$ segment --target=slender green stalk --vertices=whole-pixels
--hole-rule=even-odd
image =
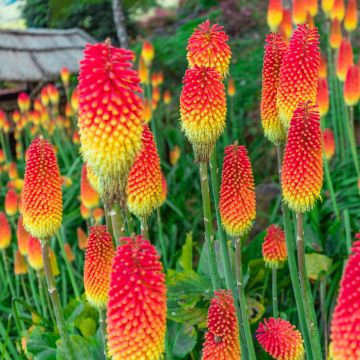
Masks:
[[[29,295],[26,287],[25,280],[23,275],[20,275],[20,280],[23,292],[26,302],[30,305],[31,305],[31,303]]]
[[[291,223],[290,214],[288,207],[283,203],[282,204],[283,222],[285,234],[286,243],[288,258],[288,263],[292,285],[299,316],[300,324],[303,335],[305,347],[306,352],[308,359],[313,359],[313,353],[310,341],[309,332],[306,321],[303,299],[302,298],[295,255],[295,251],[293,235]],[[282,145],[277,145],[277,152],[278,162],[279,180],[281,178],[283,151]]]
[[[346,242],[347,254],[350,255],[351,253],[352,242],[351,235],[351,230],[350,221],[349,210],[347,209],[346,208],[343,212],[344,216],[344,220],[346,237]]]
[[[34,271],[28,263],[28,275],[30,287],[32,295],[32,297],[34,300],[35,305],[36,309],[39,314],[41,313],[41,307],[38,292],[36,291],[34,275]]]
[[[322,276],[321,280],[320,281],[320,306],[321,312],[322,326],[324,341],[325,359],[328,359],[328,331],[327,318],[325,309],[326,293],[326,276]]]
[[[164,238],[162,222],[160,208],[158,208],[156,209],[157,215],[157,220],[158,230],[159,240],[162,252],[162,256],[164,265],[165,271],[166,272],[169,266],[167,256],[167,250],[165,242],[165,238]]]
[[[107,352],[107,334],[106,315],[106,309],[100,309],[99,312],[99,317],[100,327],[102,338],[104,349],[104,354],[106,359],[108,359]]]
[[[144,238],[150,240],[149,237],[149,232],[147,220],[146,218],[141,218],[141,233]]]
[[[346,155],[347,149],[344,130],[346,127],[344,115],[342,109],[343,108],[342,104],[343,100],[340,87],[340,83],[336,77],[335,72],[335,68],[334,70],[334,83],[335,95],[337,114],[337,118],[339,122],[339,128],[340,150],[340,154],[342,155],[342,159],[344,160]]]
[[[228,249],[227,239],[223,229],[221,226],[221,220],[219,208],[219,193],[218,170],[216,154],[216,151],[214,151],[210,163],[210,170],[211,176],[212,190],[214,201],[215,208],[216,212],[216,216],[218,227],[218,232],[220,240],[220,244],[222,256],[224,267],[225,277],[227,289],[231,290],[234,297],[236,309],[237,317],[239,325],[240,333],[240,341],[242,348],[242,353],[243,355],[248,353],[248,345],[246,341],[244,330],[243,326],[241,326],[244,321],[241,318],[241,313],[240,311],[238,294],[231,267],[230,257]],[[249,345],[253,348],[253,346]]]
[[[50,295],[49,297],[49,292],[45,290],[45,296],[47,307],[49,311],[52,323],[55,324],[56,322],[56,321],[53,309],[51,302]],[[46,288],[46,280],[45,276],[43,276],[41,277],[44,282]]]
[[[211,211],[210,202],[209,186],[208,175],[208,168],[207,163],[201,162],[199,165],[200,180],[202,197],[202,201],[204,221],[205,233],[206,242],[208,250],[210,273],[212,282],[213,290],[216,290],[220,288],[220,281],[218,273],[214,243],[215,242]]]
[[[124,236],[125,230],[124,226],[124,222],[122,218],[121,213],[120,205],[116,204],[114,204],[109,214],[111,218],[112,226],[115,242],[117,246],[120,244],[120,238]]]
[[[314,303],[308,278],[307,275],[305,259],[304,233],[303,222],[303,213],[296,213],[296,241],[297,247],[298,265],[300,282],[302,294],[302,297],[304,301],[304,307],[306,319],[310,334],[310,341],[312,346],[314,359],[322,359],[320,337],[319,335],[314,306]]]
[[[9,287],[12,298],[14,299],[16,298],[16,294],[15,290],[11,277],[9,266],[8,258],[6,253],[6,249],[1,249],[3,260],[8,287]]]
[[[56,236],[65,264],[67,271],[69,275],[70,281],[72,285],[72,287],[74,291],[75,297],[78,299],[80,299],[80,294],[78,286],[76,282],[73,269],[69,261],[64,248],[63,242],[61,238],[59,233],[57,233]]]
[[[279,314],[278,307],[277,285],[277,271],[276,267],[273,267],[272,270],[272,296],[273,310],[273,314],[274,318],[278,318]]]
[[[126,207],[124,211],[125,215],[126,222],[127,224],[128,234],[126,235],[131,236],[135,233],[134,228],[133,220],[132,216],[127,207]]]
[[[323,162],[324,166],[325,177],[327,185],[330,195],[334,211],[337,219],[339,220],[340,218],[340,212],[338,206],[334,189],[333,184],[330,173],[329,168],[329,162],[324,154],[323,158]]]
[[[236,273],[237,285],[240,307],[241,317],[243,322],[242,325],[244,328],[245,337],[248,348],[249,356],[250,360],[255,360],[256,358],[255,351],[253,345],[252,336],[248,316],[248,311],[245,294],[243,279],[242,269],[241,250],[241,238],[235,240],[235,259]]]
[[[65,321],[62,309],[58,292],[56,286],[54,277],[52,272],[51,265],[49,249],[49,245],[47,240],[41,242],[42,248],[42,254],[46,279],[47,280],[48,290],[52,303],[56,319],[57,324],[61,338],[67,353],[67,358],[71,360],[75,360],[76,359],[72,345],[69,337],[67,333]]]
[[[348,112],[348,111],[345,107],[345,125],[346,129],[351,152],[354,164],[358,179],[360,176],[360,169],[358,156],[356,146],[355,138],[350,122]]]
[[[42,313],[44,318],[47,318],[47,306],[46,304],[44,290],[40,272],[38,270],[37,274],[40,297],[40,300],[42,308]]]

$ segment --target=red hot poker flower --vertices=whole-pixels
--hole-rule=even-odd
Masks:
[[[329,108],[329,92],[328,88],[327,79],[325,78],[319,78],[318,81],[317,102],[320,114],[321,117],[325,117],[328,112]]]
[[[272,224],[267,230],[262,247],[262,252],[264,260],[266,265],[272,268],[277,268],[281,267],[284,262],[286,261],[287,257],[287,251],[284,231],[280,227],[276,225]]]
[[[80,195],[81,201],[88,209],[92,209],[98,206],[99,204],[99,195],[96,190],[92,187],[88,178],[87,171],[88,168],[85,163],[82,167],[81,178]]]
[[[10,245],[11,239],[11,230],[10,225],[4,212],[0,212],[0,250],[4,250],[5,249]]]
[[[344,84],[344,96],[345,102],[347,106],[354,106],[359,102],[360,96],[360,65],[353,65],[349,67]]]
[[[272,32],[276,32],[283,19],[283,11],[282,0],[269,0],[268,8],[267,13],[267,22],[269,27]]]
[[[337,76],[340,81],[344,81],[346,77],[347,71],[350,66],[353,65],[354,60],[353,57],[353,52],[351,44],[348,38],[343,38],[340,46],[338,54],[336,72]]]
[[[164,351],[164,345],[166,325],[166,296],[165,277],[162,271],[162,266],[155,248],[149,241],[140,236],[132,238],[122,238],[123,245],[119,246],[113,262],[110,284],[107,318],[108,339],[109,353],[112,358],[117,360],[124,359],[160,359]]]
[[[324,152],[325,156],[328,161],[331,160],[335,153],[335,144],[334,135],[332,131],[332,130],[327,128],[323,130],[323,136],[324,148]]]

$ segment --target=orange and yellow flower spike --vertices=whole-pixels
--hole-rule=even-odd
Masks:
[[[142,148],[137,157],[129,174],[127,188],[127,202],[130,212],[140,218],[145,219],[149,217],[153,211],[161,205],[162,183],[162,176],[159,157],[153,135],[150,130],[148,125],[144,125],[142,137]]]
[[[353,243],[351,253],[345,267],[340,285],[339,293],[336,306],[332,316],[331,329],[331,342],[330,351],[331,359],[335,360],[358,359],[360,354],[359,308],[358,307],[360,300],[360,240]]]
[[[20,252],[19,250],[16,250],[14,257],[14,271],[15,275],[23,275],[27,273],[28,271],[27,264],[24,257]]]
[[[15,162],[10,162],[8,168],[8,173],[10,180],[14,180],[18,178],[18,171],[17,166]]]
[[[143,102],[143,107],[144,111],[143,112],[143,120],[145,123],[149,123],[152,117],[152,104],[150,100],[146,98],[145,98]]]
[[[144,60],[147,67],[151,66],[154,56],[155,53],[153,45],[148,41],[144,41],[143,46],[141,52],[141,56]]]
[[[323,130],[323,135],[324,153],[326,158],[329,162],[332,159],[335,154],[335,144],[334,135],[332,130],[328,128],[327,128]]]
[[[228,38],[227,34],[223,31],[223,27],[217,24],[211,25],[208,19],[196,28],[188,41],[187,50],[187,57],[190,67],[198,66],[203,67],[215,68],[220,73],[222,77],[226,76],[229,70],[229,66],[231,55],[231,51],[229,45],[227,44]]]
[[[239,331],[233,297],[230,291],[224,290],[215,291],[215,296],[211,299],[211,303],[208,312],[207,324],[208,330],[205,336],[205,341],[203,345],[202,360],[217,360],[221,359],[232,360],[237,360],[241,359],[241,356],[239,340]]]
[[[22,113],[29,111],[31,103],[30,98],[28,94],[24,92],[21,92],[19,95],[17,100],[19,108]]]
[[[295,111],[291,122],[286,145],[285,150],[281,177],[283,197],[290,209],[298,213],[303,213],[312,209],[317,199],[319,198],[323,179],[322,136],[320,128],[320,115],[316,105],[311,105],[310,101],[304,103],[300,103]]]
[[[305,5],[306,9],[311,16],[311,17],[315,17],[318,13],[318,0],[305,0]]]
[[[69,86],[69,82],[71,74],[68,68],[66,67],[62,67],[60,71],[60,77],[64,86],[65,87],[67,88]]]
[[[226,99],[224,87],[220,75],[215,69],[196,66],[186,71],[183,81],[183,87],[180,99],[181,127],[187,137],[192,144],[195,154],[196,160],[202,162],[207,162],[218,139],[224,131],[226,118]]]
[[[165,278],[159,256],[152,244],[141,236],[130,238],[121,238],[123,245],[119,246],[113,261],[107,311],[107,324],[109,355],[115,360],[136,360],[140,359],[155,360],[160,359],[164,352],[166,324],[166,295]]]
[[[346,76],[348,68],[354,63],[353,51],[350,40],[349,39],[344,37],[342,40],[338,53],[336,70],[336,74],[339,80],[343,82],[345,81]]]
[[[328,17],[329,17],[333,8],[335,0],[321,0],[321,6],[323,11],[327,18]]]
[[[276,104],[276,99],[279,82],[280,69],[282,61],[287,50],[287,46],[279,34],[271,33],[266,36],[266,41],[263,64],[262,77],[261,113],[262,126],[266,137],[272,142],[276,144],[284,141],[286,137],[286,133],[282,124],[279,118],[278,110]]]
[[[344,84],[344,96],[345,104],[348,106],[354,106],[359,102],[360,96],[360,65],[353,65],[349,67]]]
[[[357,27],[358,22],[357,5],[357,0],[349,0],[347,6],[344,21],[344,27],[346,31],[350,33],[354,31]]]
[[[111,204],[116,199],[122,199],[125,190],[127,177],[129,171],[141,146],[142,120],[142,101],[140,96],[141,90],[137,73],[132,68],[133,52],[112,46],[107,42],[99,44],[88,44],[84,52],[84,57],[80,65],[79,84],[78,88],[79,96],[79,125],[81,144],[81,151],[84,159],[100,178],[103,190],[102,196],[107,204]]]
[[[142,56],[140,56],[138,64],[138,72],[140,83],[145,84],[149,84],[149,68],[147,67],[145,62]]]
[[[301,333],[289,321],[279,318],[269,318],[260,323],[258,328],[256,331],[256,338],[261,346],[273,359],[280,360],[302,360],[305,358],[303,341]]]
[[[280,71],[280,77],[277,95],[277,104],[279,111],[279,115],[285,129],[288,129],[294,111],[300,102],[310,100],[316,102],[318,72],[320,63],[319,36],[317,28],[310,29],[307,25],[299,25],[294,31],[287,51],[284,57]]]
[[[84,230],[80,227],[78,227],[77,230],[77,235],[78,245],[79,249],[84,250],[86,249],[87,243],[87,236]]]
[[[282,0],[269,0],[267,14],[267,22],[271,32],[276,32],[282,21],[283,17],[283,9]]]
[[[292,34],[293,28],[292,17],[291,10],[289,9],[284,9],[283,12],[283,19],[280,25],[280,31],[279,31],[282,36],[283,39],[287,44]]]
[[[332,22],[330,32],[329,43],[332,49],[338,49],[340,46],[342,41],[342,37],[341,24],[339,20],[338,19],[334,19]]]
[[[170,150],[169,155],[169,160],[171,165],[174,166],[177,164],[180,158],[181,154],[181,150],[179,146],[177,145],[176,145]]]
[[[4,250],[5,249],[10,245],[11,241],[11,230],[10,225],[4,212],[0,212],[0,250]]]
[[[169,90],[165,90],[163,94],[163,101],[165,105],[169,105],[171,102],[172,97],[171,96],[171,92]]]
[[[14,189],[10,188],[7,192],[5,196],[5,211],[8,216],[13,216],[17,214],[18,212],[18,203],[19,199],[17,194]]]
[[[91,210],[86,207],[83,203],[80,203],[80,211],[81,217],[85,220],[86,220],[90,219],[91,215]]]
[[[294,23],[294,24],[298,25],[299,24],[303,24],[306,22],[307,14],[306,6],[305,1],[307,0],[293,0],[292,13],[292,19]]]
[[[68,261],[71,262],[73,262],[75,259],[75,257],[71,247],[69,243],[66,242],[63,244],[65,253]]]
[[[236,89],[234,79],[232,78],[231,77],[228,81],[227,93],[229,97],[234,97],[236,93]]]
[[[344,19],[345,13],[345,7],[344,0],[334,0],[334,3],[331,11],[330,16],[332,20],[337,19],[340,23]]]
[[[262,253],[265,265],[271,268],[280,268],[287,259],[287,251],[284,231],[278,225],[272,224],[266,231],[266,235],[265,235],[263,244],[262,245]]]
[[[27,151],[27,156],[24,180],[24,186],[22,192],[22,205],[23,223],[28,232],[33,236],[43,240],[47,239],[56,234],[61,225],[62,219],[62,203],[61,178],[57,161],[53,146],[46,140],[42,138],[36,138],[30,145]]]
[[[40,240],[32,236],[29,237],[28,246],[28,260],[29,264],[34,270],[39,271],[43,269],[44,265],[43,266],[42,250]]]
[[[318,81],[317,102],[318,107],[319,111],[321,117],[325,117],[328,112],[329,108],[329,93],[327,79],[325,78],[319,78]]]
[[[327,78],[327,61],[325,57],[321,54],[320,59],[319,74],[319,78],[323,79]]]
[[[95,224],[101,224],[102,220],[103,219],[105,214],[103,209],[100,207],[96,207],[98,208],[93,209],[92,213],[93,219],[94,217]]]
[[[91,186],[87,173],[87,171],[88,167],[84,164],[83,163],[81,174],[80,195],[81,201],[88,209],[92,209],[98,206],[99,204],[99,195],[97,191]]]
[[[225,147],[221,182],[219,206],[222,224],[229,235],[237,238],[249,231],[256,216],[256,209],[255,188],[253,175],[250,160],[245,146],[239,146],[236,144]]]
[[[76,113],[77,113],[79,109],[79,97],[78,90],[79,89],[75,88],[71,95],[70,102],[72,108],[75,114]]]
[[[112,267],[112,262],[115,252],[115,251],[112,239],[105,226],[101,225],[95,225],[90,228],[90,230],[87,242],[84,269],[84,285],[86,297],[91,305],[99,309],[107,307],[108,295],[110,280],[110,275]]]
[[[17,226],[17,236],[18,248],[20,252],[25,257],[28,253],[28,243],[30,235],[26,230],[23,224],[23,222],[22,215],[20,215],[18,219]]]

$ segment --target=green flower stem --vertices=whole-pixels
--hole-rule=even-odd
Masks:
[[[242,348],[242,354],[247,354],[248,350],[247,351],[248,347],[253,348],[253,344],[247,345],[244,331],[244,327],[242,325],[245,321],[241,319],[241,311],[240,311],[238,294],[231,267],[230,257],[228,247],[227,239],[223,229],[221,226],[221,220],[219,208],[219,193],[218,170],[216,153],[216,149],[211,156],[210,165],[210,172],[211,176],[212,190],[214,201],[216,213],[216,217],[218,226],[218,232],[220,240],[220,244],[222,256],[224,267],[225,277],[227,289],[231,290],[234,297],[237,317],[239,325],[240,333],[240,340]]]
[[[41,241],[42,249],[42,254],[45,274],[47,282],[48,290],[52,303],[56,319],[57,324],[61,338],[67,353],[67,359],[72,360],[76,359],[72,345],[66,329],[65,319],[63,313],[58,292],[56,286],[54,277],[52,271],[51,267],[49,247],[48,240]]]
[[[243,326],[246,340],[246,343],[248,347],[249,357],[250,360],[255,360],[256,358],[255,351],[253,345],[251,331],[248,316],[248,311],[245,294],[244,288],[244,284],[242,271],[241,248],[241,239],[239,238],[235,240],[235,259],[236,273],[237,285],[240,307],[241,317],[243,322],[242,325]]]
[[[42,313],[44,318],[47,318],[47,306],[46,304],[44,291],[43,284],[40,272],[38,271],[37,270],[38,288],[39,288],[40,300],[42,309]]]
[[[330,193],[330,195],[332,202],[333,208],[337,219],[339,220],[340,218],[340,212],[338,206],[334,189],[333,184],[330,173],[329,166],[329,162],[324,154],[323,158],[323,162],[324,166],[325,177],[328,189]]]
[[[25,299],[29,306],[30,304],[31,306],[31,303],[28,291],[27,290],[25,281],[24,276],[25,275],[20,275],[20,280],[22,289]]]
[[[106,309],[100,309],[99,312],[99,319],[100,327],[102,338],[104,349],[104,354],[106,359],[108,359],[107,352],[107,333],[106,314]]]
[[[345,115],[345,125],[346,129],[351,152],[354,164],[358,179],[360,176],[360,172],[359,161],[356,146],[355,138],[353,130],[351,126],[348,113],[348,109],[345,107],[344,111]]]
[[[150,240],[149,235],[149,230],[147,220],[146,218],[141,218],[141,234],[145,239]]]
[[[314,359],[322,359],[321,346],[315,311],[313,298],[306,270],[304,238],[303,217],[303,213],[296,213],[296,237],[297,251],[298,261],[299,275],[302,294],[302,297],[304,301],[304,306],[306,319],[310,334],[310,339],[312,346],[313,351]]]
[[[273,314],[274,318],[278,318],[279,316],[278,305],[277,286],[277,271],[276,267],[273,267],[272,270],[272,296],[273,310]]]
[[[62,255],[63,258],[67,269],[72,287],[74,291],[75,297],[78,299],[80,299],[80,294],[78,286],[76,282],[73,269],[69,261],[64,248],[63,242],[59,233],[57,233],[56,236]]]
[[[345,228],[346,238],[346,242],[347,254],[350,255],[351,253],[352,242],[351,235],[351,231],[350,220],[349,211],[350,210],[346,209],[343,211]]]
[[[325,306],[326,298],[326,286],[327,278],[325,274],[321,277],[320,284],[320,306],[321,310],[322,328],[323,332],[324,342],[325,359],[328,359],[328,328],[326,312]]]
[[[30,287],[32,295],[32,297],[34,300],[35,306],[38,313],[41,314],[41,307],[38,293],[35,286],[34,271],[28,263],[28,274]]]
[[[124,223],[121,213],[121,209],[119,204],[114,204],[109,214],[111,218],[113,234],[114,234],[115,242],[117,246],[120,244],[120,238],[124,236],[125,232]]]
[[[201,162],[199,165],[200,182],[201,186],[202,199],[203,215],[205,232],[205,236],[208,252],[210,272],[212,282],[213,290],[217,290],[221,287],[220,282],[219,276],[217,268],[216,257],[214,245],[215,240],[214,235],[210,202],[209,186],[208,175],[208,168],[207,163]]]
[[[308,359],[316,359],[313,356],[313,352],[310,341],[309,331],[306,320],[303,300],[301,292],[296,261],[293,235],[289,209],[283,202],[282,205],[283,222],[285,234],[286,243],[288,258],[288,263],[292,285],[299,316],[300,324],[303,335],[305,347],[306,352]],[[283,153],[283,149],[282,145],[278,145],[277,148],[278,165],[279,177],[281,183],[281,174]]]
[[[131,214],[127,207],[126,208],[125,210],[124,210],[126,222],[127,224],[128,236],[132,236],[135,232],[134,230],[133,219]]]
[[[41,276],[43,283],[44,281],[45,289],[45,296],[47,307],[49,311],[52,323],[55,324],[56,322],[56,321],[53,308],[51,302],[51,301],[48,290],[47,292],[46,289],[46,279],[44,275]]]
[[[7,282],[12,298],[14,299],[16,298],[16,294],[14,286],[12,281],[9,267],[9,263],[8,258],[6,253],[6,249],[2,249],[1,251],[4,265]]]
[[[160,208],[157,208],[156,210],[157,216],[157,220],[158,230],[159,240],[162,252],[162,257],[164,265],[165,272],[166,272],[169,266],[167,256],[167,250],[164,236],[163,231],[162,221],[161,216]]]

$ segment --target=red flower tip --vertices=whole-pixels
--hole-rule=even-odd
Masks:
[[[4,212],[0,212],[0,250],[4,250],[5,249],[10,245],[11,239],[11,230],[10,225]]]
[[[7,192],[5,196],[5,211],[8,216],[12,216],[16,215],[19,209],[18,208],[18,204],[19,198],[17,194],[14,189],[10,188]]]
[[[293,113],[299,102],[310,100],[315,103],[316,99],[318,73],[320,61],[319,40],[319,36],[317,28],[310,28],[306,25],[299,25],[294,31],[289,44],[288,50],[283,59],[280,71],[280,78],[277,96],[277,104],[279,111],[279,115],[285,129],[288,129]]]
[[[343,38],[340,46],[337,59],[337,63],[336,72],[337,76],[340,81],[344,81],[345,80],[348,69],[351,65],[353,65],[354,60],[353,57],[353,52],[351,44],[348,38]]]
[[[84,269],[84,283],[85,293],[88,300],[95,308],[105,308],[107,304],[110,279],[110,275],[112,267],[112,262],[115,252],[112,239],[105,226],[101,225],[95,225],[90,228],[90,230],[87,242]]]
[[[330,32],[329,43],[332,49],[337,49],[340,47],[342,40],[341,23],[336,17],[332,22]]]
[[[276,32],[283,19],[283,11],[282,0],[269,0],[268,8],[267,13],[267,22],[269,27],[272,32]]]
[[[197,66],[215,68],[224,77],[228,72],[231,55],[231,50],[227,43],[228,37],[224,31],[222,26],[215,24],[211,26],[210,21],[206,20],[205,22],[199,25],[197,29],[196,28],[188,41],[187,50],[187,57],[190,67]]]
[[[150,66],[154,57],[154,48],[152,44],[148,41],[144,41],[141,53],[141,57],[144,59],[146,66]]]
[[[208,317],[207,321],[208,325],[208,331],[205,336],[205,341],[203,345],[203,349],[202,360],[216,360],[220,359],[233,360],[237,360],[241,359],[239,339],[239,331],[233,297],[230,291],[221,290],[215,292],[215,296],[211,299],[211,303],[208,312]]]
[[[335,144],[334,135],[332,130],[327,128],[328,129],[324,129],[323,134],[324,152],[325,156],[328,161],[331,160],[335,153]]]
[[[304,360],[304,349],[302,335],[290,322],[280,318],[270,318],[268,319],[264,319],[264,322],[259,324],[259,327],[256,331],[256,338],[263,349],[275,359],[280,360]]]
[[[285,131],[279,117],[276,101],[277,92],[279,83],[280,67],[287,49],[287,46],[279,34],[271,33],[266,36],[266,40],[263,64],[262,77],[261,113],[261,118],[265,136],[274,143],[280,143],[284,141],[286,137]]]
[[[357,28],[358,21],[357,6],[357,0],[349,0],[347,4],[344,22],[344,27],[349,33],[353,31]]]
[[[320,115],[316,106],[312,105],[310,101],[305,103],[300,103],[293,116],[288,134],[283,163],[281,181],[282,179],[282,190],[284,200],[293,211],[302,213],[310,210],[320,196],[323,177],[322,144],[322,136],[320,128]]]
[[[192,144],[194,149],[195,155],[198,161],[207,162],[216,142],[224,130],[226,118],[226,97],[224,87],[219,74],[215,69],[211,68],[194,66],[195,67],[186,71],[183,81],[183,87],[180,99],[181,127]]]
[[[328,112],[329,108],[329,93],[327,79],[325,78],[319,78],[318,81],[317,99],[317,103],[319,110],[319,112],[321,117],[325,117]]]
[[[255,188],[253,175],[250,160],[245,146],[239,146],[236,144],[225,147],[220,193],[220,199],[219,206],[222,223],[226,231],[230,236],[237,237],[241,236],[250,229],[256,216],[256,209]]]
[[[81,201],[88,209],[92,209],[98,206],[99,204],[99,196],[98,192],[94,189],[90,183],[88,175],[87,176],[88,172],[87,170],[88,168],[85,163],[82,167],[81,176],[80,195]]]
[[[347,106],[354,106],[359,102],[360,96],[360,65],[351,65],[348,69],[344,84],[344,99]]]
[[[284,231],[278,226],[273,224],[267,229],[262,248],[262,252],[264,260],[266,265],[272,268],[277,268],[281,267],[284,262],[286,261],[287,257],[287,251]]]
[[[109,355],[116,359],[160,359],[164,351],[164,345],[166,325],[166,296],[165,277],[162,271],[162,266],[155,248],[149,241],[140,236],[132,238],[121,238],[123,245],[119,246],[113,262],[110,285],[107,315],[107,322]]]
[[[33,140],[27,151],[27,156],[23,190],[22,191],[22,205],[23,221],[27,230],[31,235],[40,239],[45,239],[49,238],[55,234],[61,226],[62,218],[62,202],[61,179],[56,157],[53,146],[48,141],[41,138]]]
[[[30,98],[28,94],[24,92],[21,92],[18,97],[18,105],[21,112],[27,112],[30,108],[31,103]]]
[[[334,360],[351,359],[359,359],[360,342],[359,315],[360,291],[360,241],[355,241],[353,244],[352,252],[348,259],[343,273],[336,305],[332,318],[331,329],[331,355]]]
[[[150,216],[154,209],[158,208],[161,204],[162,184],[162,176],[159,157],[153,135],[150,130],[148,125],[144,125],[142,137],[142,148],[137,156],[129,174],[127,188],[129,210],[139,218],[146,218]]]
[[[23,219],[21,214],[18,219],[17,226],[17,235],[18,247],[21,254],[25,256],[28,254],[28,243],[30,235],[26,230],[23,224]]]
[[[29,264],[34,270],[39,271],[43,269],[43,265],[42,250],[40,240],[32,236],[30,236],[28,242],[28,260]]]

